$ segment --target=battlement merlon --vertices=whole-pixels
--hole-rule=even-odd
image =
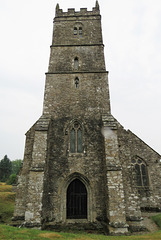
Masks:
[[[62,8],[61,10],[58,3],[56,6],[55,17],[59,17],[80,16],[84,15],[89,16],[96,15],[100,15],[100,11],[98,1],[96,1],[96,3],[95,7],[92,8],[92,11],[88,11],[87,8],[80,8],[80,11],[75,11],[75,9],[73,8],[69,8],[67,12],[63,12]]]

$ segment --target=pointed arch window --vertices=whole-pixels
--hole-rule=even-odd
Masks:
[[[83,149],[82,144],[82,130],[81,125],[77,122],[75,122],[71,130],[70,131],[70,152],[73,153],[82,153]]]
[[[133,166],[134,166],[136,177],[136,182],[138,187],[145,187],[149,186],[148,174],[147,167],[145,163],[141,158],[137,157],[135,157],[132,161]]]

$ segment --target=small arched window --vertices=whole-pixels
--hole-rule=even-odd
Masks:
[[[77,35],[77,27],[74,27],[74,35]]]
[[[73,153],[82,153],[83,149],[82,144],[82,130],[81,125],[77,122],[75,122],[70,132],[70,152]]]
[[[79,27],[79,35],[81,38],[82,34],[82,27]]]
[[[149,186],[149,182],[148,177],[147,167],[144,161],[140,158],[139,157],[135,157],[132,161],[133,166],[134,166],[136,177],[137,186],[144,187],[145,187]]]
[[[79,62],[78,57],[75,57],[74,62],[74,69],[77,70],[78,70],[79,64]]]
[[[77,76],[75,79],[75,88],[79,88],[79,78]]]

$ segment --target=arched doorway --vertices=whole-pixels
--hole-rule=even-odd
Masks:
[[[70,219],[86,219],[87,217],[87,191],[85,185],[78,179],[74,179],[69,185],[67,191],[67,218]]]

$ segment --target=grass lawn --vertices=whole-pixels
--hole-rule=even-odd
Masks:
[[[161,231],[156,232],[154,233],[141,235],[129,236],[116,236],[118,237],[112,236],[108,236],[92,234],[83,233],[79,234],[71,233],[66,233],[60,232],[60,233],[45,231],[30,229],[21,228],[17,228],[5,225],[0,225],[0,239],[3,240],[45,240],[49,239],[54,240],[140,240],[144,239],[149,240],[157,240],[161,239]]]
[[[0,223],[8,223],[8,225],[11,221],[12,215],[13,217],[14,205],[15,197],[15,193],[12,192],[12,187],[11,185],[7,185],[4,183],[0,183]]]

